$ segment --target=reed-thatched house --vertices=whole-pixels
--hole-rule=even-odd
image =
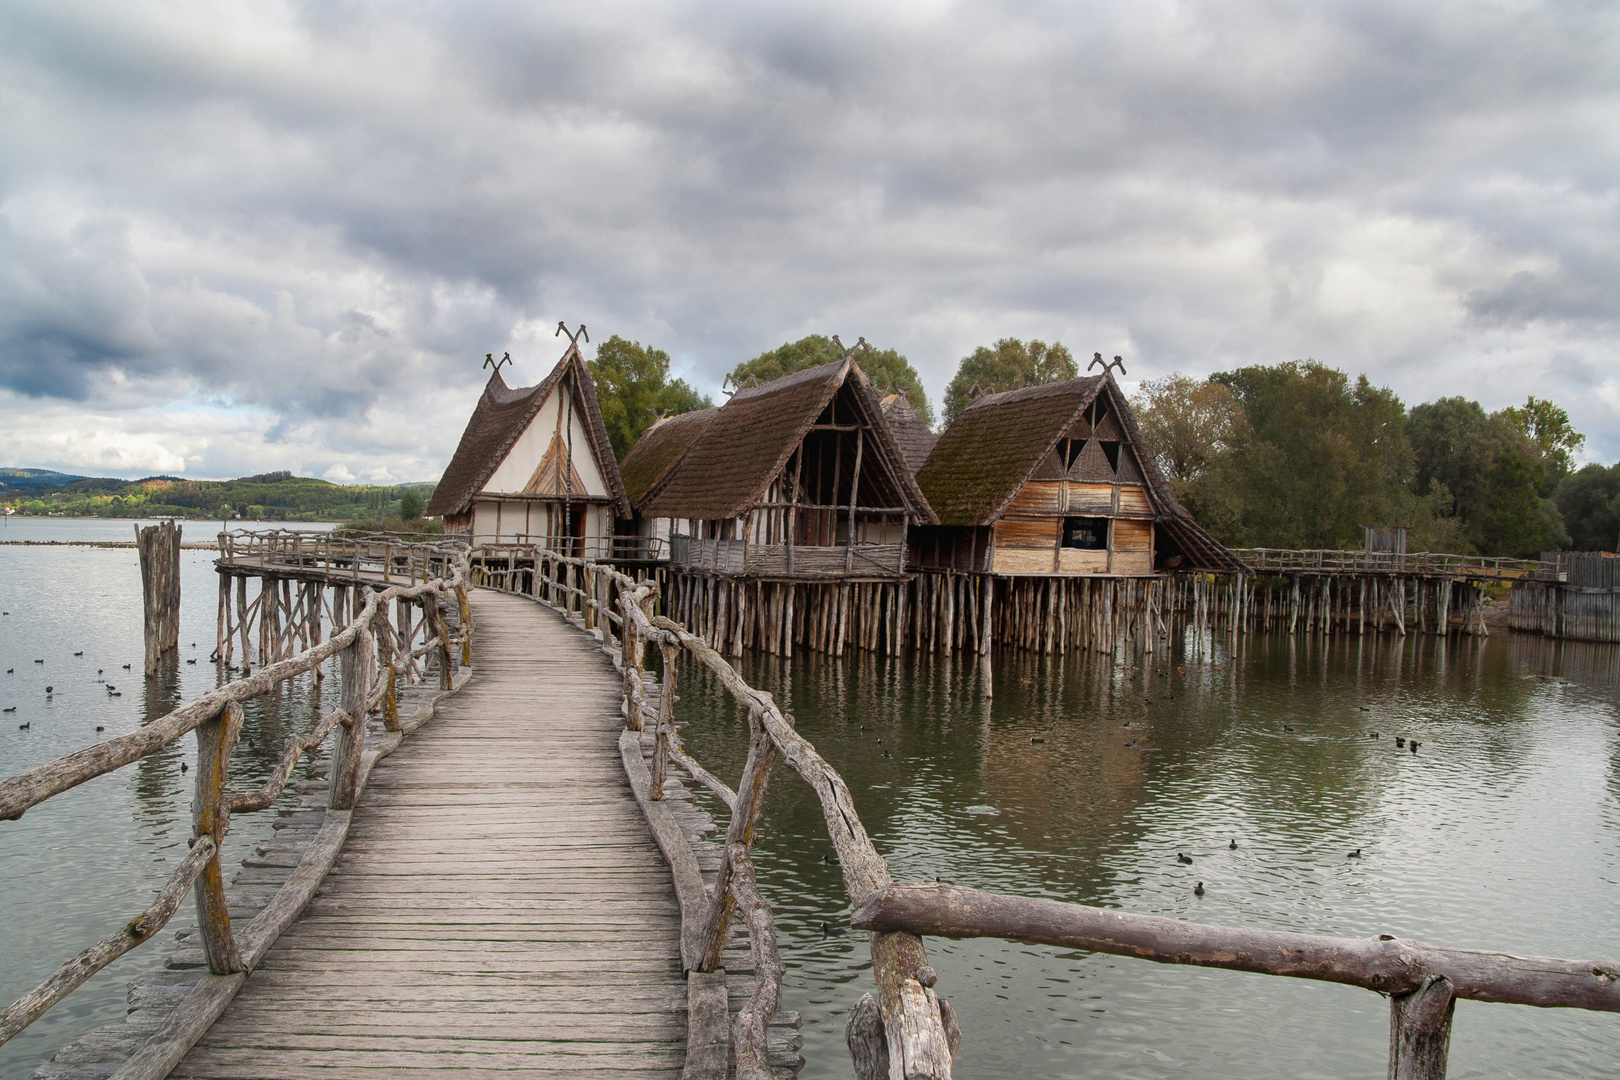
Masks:
[[[913,478],[870,383],[852,357],[847,357],[736,392],[722,407],[669,419],[649,430],[626,457],[623,467],[645,535],[669,538],[671,565],[729,576],[780,579],[872,579],[904,576],[906,536],[913,526],[935,520]]]
[[[1126,399],[1108,374],[980,396],[961,412],[938,440],[916,479],[938,516],[939,526],[919,530],[913,538],[912,562],[918,568],[986,572],[998,575],[1145,576],[1168,570],[1242,571],[1243,565],[1201,527],[1177,501],[1145,446]]]
[[[619,532],[639,536],[644,557],[654,560],[667,560],[669,553],[670,518],[647,518],[643,510],[662,491],[696,441],[705,431],[719,410],[710,407],[659,419],[644,431],[620,463],[620,472],[632,511],[630,518],[619,521]]]
[[[607,557],[616,519],[632,513],[600,413],[593,381],[576,345],[571,344],[549,375],[535,387],[509,388],[497,369],[490,377],[427,510],[444,518],[446,534],[460,534],[479,544],[540,544],[570,554]]]

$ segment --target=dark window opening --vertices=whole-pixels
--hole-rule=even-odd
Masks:
[[[1066,517],[1064,523],[1062,547],[1086,550],[1106,550],[1108,541],[1108,518],[1100,517]]]
[[[1120,451],[1120,445],[1117,441],[1098,441],[1109,463],[1111,469],[1117,472],[1119,463]]]
[[[1082,451],[1085,440],[1064,438],[1059,440],[1057,448],[1057,453],[1065,471],[1072,467]]]

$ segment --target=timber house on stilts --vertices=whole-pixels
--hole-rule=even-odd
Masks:
[[[665,420],[645,433],[622,462],[642,538],[667,542],[668,564],[659,568],[667,612],[733,656],[748,647],[786,656],[797,646],[839,655],[849,646],[895,653],[901,648],[907,588],[907,537],[914,528],[935,520],[886,421],[878,395],[851,355],[737,392],[722,406]]]
[[[616,519],[630,516],[631,510],[598,405],[594,383],[576,344],[572,342],[546,379],[529,388],[508,388],[498,369],[491,375],[427,510],[428,515],[443,515],[446,535],[459,535],[475,545],[542,545],[567,555],[610,558]]]
[[[1173,600],[1165,587],[1184,571],[1242,575],[1245,566],[1196,523],[1174,497],[1143,441],[1127,402],[1109,374],[979,396],[939,438],[916,478],[939,518],[937,526],[918,528],[910,538],[911,566],[917,571],[915,604],[921,647],[987,653],[994,643],[1010,644],[1046,653],[1112,648],[1122,634],[1146,642],[1168,625]]]

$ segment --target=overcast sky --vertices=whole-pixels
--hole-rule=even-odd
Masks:
[[[512,352],[512,381],[533,382],[559,357],[558,319],[659,346],[705,392],[737,361],[810,332],[859,336],[908,355],[936,401],[963,354],[1003,336],[1063,341],[1079,357],[1124,355],[1129,380],[1312,357],[1393,388],[1409,403],[1462,393],[1494,409],[1536,394],[1562,403],[1589,438],[1587,459],[1620,459],[1620,9],[1607,3],[1038,3],[592,4],[7,0],[0,20],[0,463],[98,474],[224,476],[282,468],[338,480],[433,480],[448,461],[483,380],[483,354]]]

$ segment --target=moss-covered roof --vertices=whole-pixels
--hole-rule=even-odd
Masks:
[[[677,466],[645,502],[642,512],[648,516],[710,520],[738,517],[758,502],[825,408],[846,384],[870,438],[870,453],[890,476],[905,502],[921,521],[932,522],[933,517],[905,462],[904,455],[883,419],[881,407],[867,379],[850,356],[841,360],[807,368],[759,386],[739,390],[718,409]]]
[[[633,508],[640,511],[645,503],[662,489],[663,482],[670,476],[719,411],[715,406],[681,414],[661,420],[645,431],[619,464],[626,493]]]
[[[1241,573],[1244,565],[1195,522],[1173,494],[1143,440],[1127,401],[1109,376],[1098,375],[981,396],[963,410],[939,438],[916,480],[944,526],[991,526],[1094,399],[1103,393],[1123,427],[1101,438],[1122,437],[1133,447],[1163,534],[1185,556],[1190,569]]]
[[[942,524],[962,526],[991,525],[1080,413],[1106,382],[1103,376],[1093,376],[981,396],[963,410],[940,437],[917,475],[917,482]]]
[[[902,394],[892,393],[882,399],[881,404],[884,418],[904,455],[908,469],[914,476],[927,459],[936,441],[936,437]]]

